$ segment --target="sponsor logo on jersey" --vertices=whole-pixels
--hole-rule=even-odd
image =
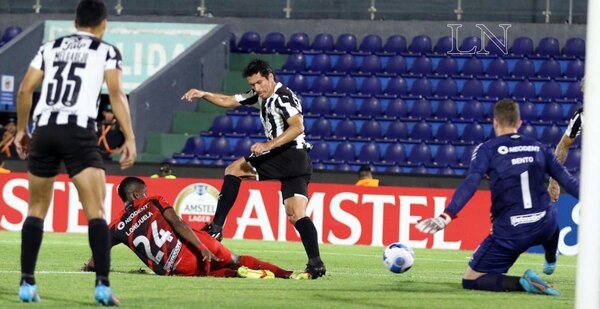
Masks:
[[[523,215],[512,216],[510,217],[511,225],[516,226],[523,224],[527,224],[536,222],[540,220],[546,215],[546,210],[541,212]]]
[[[539,152],[541,147],[532,145],[517,146],[509,147],[502,145],[503,146],[499,146],[497,150],[499,154],[504,155],[509,153],[526,152]]]
[[[174,205],[175,211],[180,217],[194,228],[202,228],[204,224],[212,221],[217,206],[217,202],[219,198],[219,192],[216,188],[209,184],[203,183],[194,183],[181,190],[175,200]]]

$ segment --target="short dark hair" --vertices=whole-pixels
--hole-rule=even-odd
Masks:
[[[494,108],[494,117],[500,126],[508,126],[512,127],[516,126],[520,119],[520,112],[518,104],[514,101],[510,99],[504,99],[497,102]]]
[[[370,165],[364,164],[366,165],[361,165],[359,169],[359,177],[366,177],[371,175],[372,171],[372,169]]]
[[[266,78],[268,78],[269,73],[275,74],[269,63],[263,60],[259,59],[253,59],[244,69],[242,75],[245,78],[254,75],[258,73],[262,76]]]
[[[122,180],[118,187],[117,191],[119,196],[123,202],[127,202],[128,200],[128,196],[131,194],[135,191],[136,191],[139,186],[144,186],[145,182],[141,179],[137,177],[126,177],[126,178]]]
[[[108,13],[105,5],[102,1],[96,0],[81,0],[76,10],[76,17],[75,19],[77,27],[95,27],[101,24],[101,22],[107,18]]]

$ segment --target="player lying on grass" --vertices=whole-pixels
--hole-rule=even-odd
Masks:
[[[194,230],[178,216],[171,205],[160,196],[147,197],[147,187],[142,179],[135,177],[126,177],[120,184],[118,188],[118,194],[125,203],[125,207],[121,214],[110,223],[109,227],[112,239],[112,246],[122,243],[126,245],[151,269],[158,275],[202,276],[257,278],[290,278],[292,272],[251,256],[244,255],[238,256],[212,237],[207,232]],[[93,257],[82,267],[82,271],[92,271],[94,267]],[[301,275],[296,279],[304,279]]]
[[[496,136],[475,148],[467,176],[463,183],[458,187],[445,211],[439,217],[422,220],[415,227],[425,233],[434,233],[444,229],[472,197],[484,175],[489,175],[492,200],[491,213],[492,231],[475,251],[463,276],[462,284],[465,289],[497,291],[520,291],[557,296],[559,292],[547,284],[531,268],[521,277],[504,275],[522,253],[532,246],[543,245],[545,249],[554,245],[559,231],[556,209],[550,206],[549,194],[544,186],[546,173],[557,180],[571,195],[578,197],[579,182],[567,172],[551,151],[538,141],[516,133],[522,122],[517,102],[508,99],[499,101],[495,106],[493,124]]]

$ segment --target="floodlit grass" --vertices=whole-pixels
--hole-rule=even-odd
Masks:
[[[528,294],[523,292],[501,293],[462,290],[461,277],[471,252],[436,250],[415,250],[417,258],[414,267],[405,274],[396,275],[386,270],[381,261],[383,248],[360,246],[343,246],[323,245],[320,250],[327,267],[327,276],[313,281],[301,281],[277,279],[265,280],[231,278],[163,277],[149,273],[143,274],[135,272],[140,268],[147,269],[127,247],[120,245],[112,250],[111,284],[124,307],[155,308],[393,308],[568,308],[574,307],[575,258],[561,256],[555,275],[544,277],[563,293],[558,297]],[[45,233],[35,276],[43,302],[32,307],[45,307],[62,308],[96,306],[93,302],[93,273],[82,273],[77,270],[91,255],[86,235]],[[26,305],[19,304],[17,295],[20,272],[20,233],[0,232],[0,308],[22,308]],[[225,239],[224,244],[238,254],[252,255],[289,269],[302,270],[306,259],[301,243],[287,243],[256,241],[237,241]],[[541,273],[543,255],[528,254],[521,257],[509,274],[520,275],[528,268],[533,268]]]

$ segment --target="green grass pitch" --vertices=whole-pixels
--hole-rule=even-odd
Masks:
[[[416,260],[414,267],[406,273],[398,275],[387,271],[382,263],[382,248],[363,246],[344,246],[322,245],[321,254],[327,266],[327,276],[313,281],[303,281],[276,279],[265,280],[233,278],[163,277],[150,273],[142,274],[135,272],[141,268],[148,270],[127,247],[120,245],[112,250],[111,284],[124,307],[137,308],[500,308],[574,308],[576,258],[561,256],[555,274],[543,277],[561,291],[562,295],[558,297],[530,294],[522,292],[500,293],[462,290],[461,277],[471,253],[467,251],[415,250]],[[96,306],[93,301],[93,273],[82,273],[77,270],[91,256],[86,234],[45,233],[39,257],[36,276],[42,303],[30,306],[37,308],[64,308]],[[244,241],[225,239],[224,244],[237,254],[252,255],[292,270],[303,270],[306,255],[300,242],[288,243],[256,241]],[[20,263],[20,233],[0,232],[0,308],[24,308],[27,304],[20,304],[17,297]],[[535,268],[540,274],[544,256],[536,254],[526,254],[521,257],[509,274],[520,275],[528,268]]]

